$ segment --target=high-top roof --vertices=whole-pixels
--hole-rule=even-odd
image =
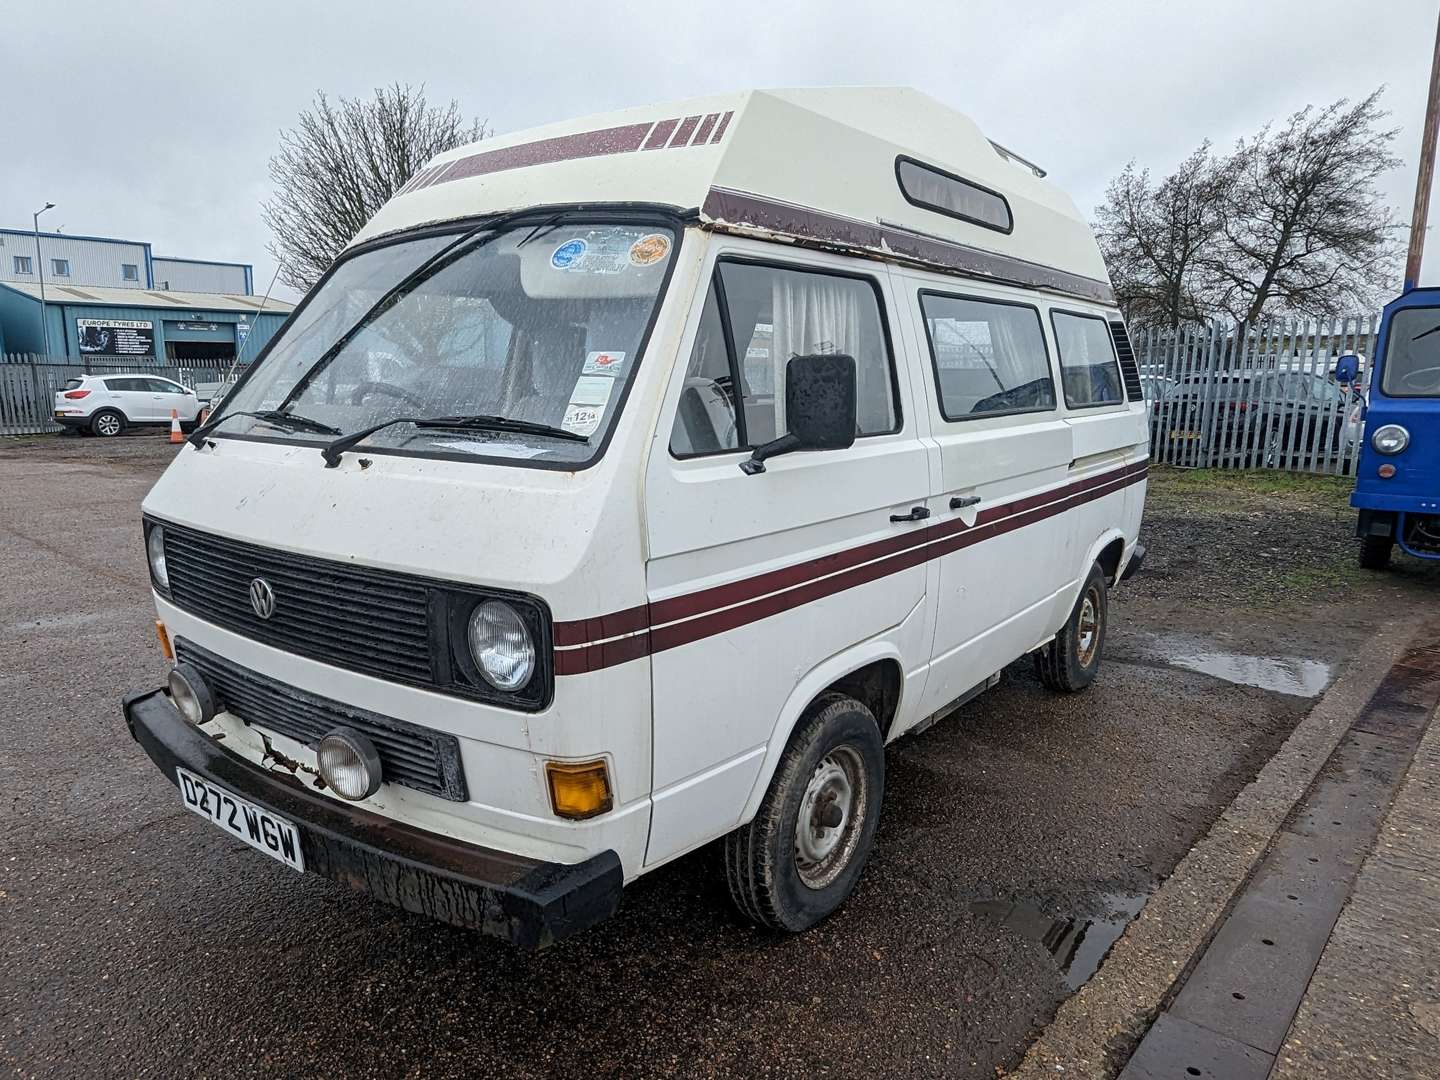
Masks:
[[[485,140],[438,156],[415,176],[360,233],[357,242],[411,226],[531,207],[583,203],[652,203],[701,213],[701,221],[713,228],[789,237],[1100,300],[1111,299],[1107,273],[1092,232],[1070,198],[1038,169],[988,140],[968,117],[919,92],[903,88],[836,88],[749,91],[587,117]],[[944,173],[981,199],[1003,198],[1010,231],[933,209],[934,183],[946,184]],[[914,202],[901,190],[900,171],[906,158],[922,167],[908,182]]]

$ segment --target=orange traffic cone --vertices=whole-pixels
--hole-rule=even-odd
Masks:
[[[184,438],[178,417],[178,410],[172,408],[172,414],[170,428],[169,442],[173,444],[183,443]]]

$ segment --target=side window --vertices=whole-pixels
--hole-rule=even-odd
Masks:
[[[715,284],[711,284],[707,296],[680,397],[670,443],[671,452],[678,458],[737,449],[741,446],[737,425],[732,374]]]
[[[891,433],[900,428],[893,365],[881,316],[878,288],[870,279],[747,263],[721,262],[717,269],[719,289],[712,284],[691,358],[671,440],[672,453],[681,456],[751,448],[785,434],[785,372],[793,356],[838,353],[855,357],[857,372],[857,436]]]
[[[1026,305],[922,292],[920,302],[936,378],[942,416],[952,421],[1021,412],[1050,410],[1056,406],[1055,390],[1038,309]]]
[[[1062,372],[1062,380],[1067,406],[1081,408],[1124,403],[1121,377],[1112,339],[1105,321],[1099,317],[1052,311],[1051,315]]]
[[[174,394],[180,394],[184,393],[183,389],[175,384],[163,379],[154,378],[150,378],[145,380],[148,390],[153,393]]]

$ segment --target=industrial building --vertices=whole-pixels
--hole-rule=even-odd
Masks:
[[[150,361],[162,364],[245,362],[253,359],[290,313],[291,303],[254,295],[252,266],[245,264],[154,255],[150,243],[107,238],[0,228],[0,354],[39,354],[76,359]]]

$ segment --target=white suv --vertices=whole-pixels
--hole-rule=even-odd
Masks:
[[[128,426],[169,425],[173,409],[185,430],[193,429],[204,404],[195,392],[171,380],[153,375],[136,373],[98,376],[94,375],[78,376],[69,380],[55,396],[54,420],[65,427],[88,431],[101,436],[117,436]]]

